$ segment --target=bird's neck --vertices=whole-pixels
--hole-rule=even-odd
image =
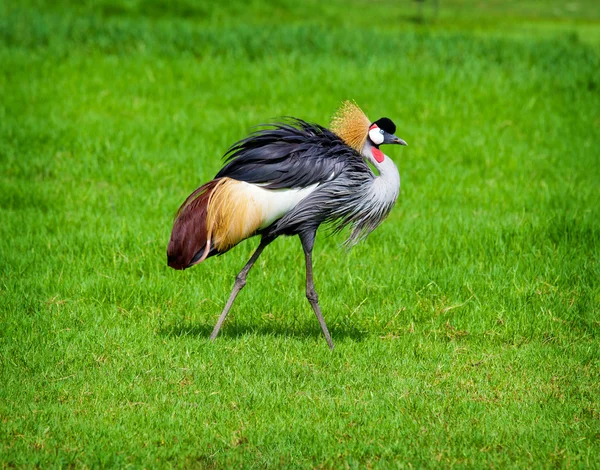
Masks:
[[[398,189],[400,185],[400,177],[396,166],[393,161],[378,148],[373,145],[368,139],[362,150],[362,155],[379,171],[379,177],[387,181],[391,184],[397,183]]]
[[[392,160],[373,145],[367,141],[362,151],[363,156],[378,170],[379,175],[374,178],[370,191],[373,202],[385,208],[388,212],[396,201],[400,190],[400,176],[396,166]]]

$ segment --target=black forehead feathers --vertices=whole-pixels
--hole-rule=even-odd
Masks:
[[[374,122],[379,128],[384,130],[386,132],[391,134],[395,134],[396,130],[396,126],[391,119],[390,119],[386,117],[383,117],[378,120]]]

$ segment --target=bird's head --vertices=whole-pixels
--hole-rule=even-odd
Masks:
[[[372,145],[378,148],[381,144],[397,144],[406,146],[408,144],[403,140],[395,135],[396,127],[392,120],[386,117],[382,117],[369,126],[368,134],[368,138]]]
[[[391,144],[408,145],[405,141],[395,136],[396,126],[389,118],[383,117],[372,123],[356,103],[346,100],[333,116],[331,124],[331,128],[345,143],[359,152],[363,152],[364,147],[368,144],[376,148],[383,144]]]

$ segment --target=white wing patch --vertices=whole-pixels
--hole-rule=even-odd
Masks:
[[[290,211],[301,201],[315,190],[318,185],[318,182],[305,188],[297,189],[266,189],[257,185],[245,182],[239,182],[241,193],[238,197],[245,197],[252,201],[255,207],[260,207],[262,212],[262,221],[259,229],[266,228],[276,220],[282,217]]]

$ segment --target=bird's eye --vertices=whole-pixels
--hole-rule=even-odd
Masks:
[[[382,129],[380,129],[380,134],[384,135],[382,134],[384,134],[384,130]]]

